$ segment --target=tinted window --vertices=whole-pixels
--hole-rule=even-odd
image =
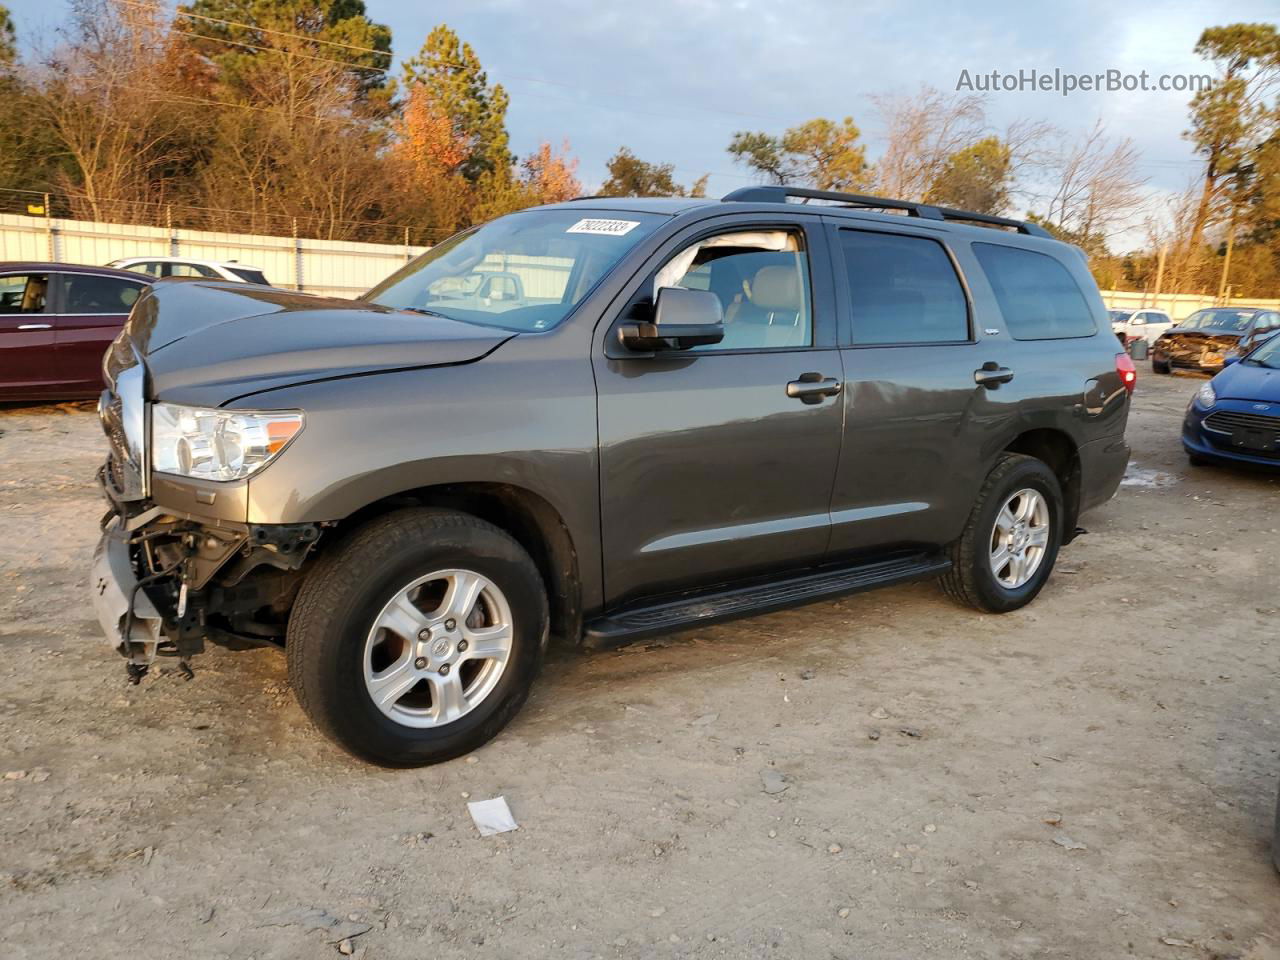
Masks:
[[[710,291],[721,301],[726,332],[720,343],[691,348],[699,352],[742,349],[763,349],[808,346],[812,341],[812,322],[809,294],[808,263],[800,231],[768,230],[741,231],[705,237],[680,251],[657,272],[654,281],[655,292],[663,286]]]
[[[939,242],[927,238],[841,229],[840,236],[850,290],[853,344],[872,344],[962,342],[970,339],[966,298],[948,254]]]
[[[226,268],[242,280],[246,282],[264,285],[269,285],[264,273],[260,270],[233,266]]]
[[[185,263],[168,263],[165,276],[178,277],[193,277],[216,278],[220,277],[216,271],[204,265]]]
[[[1032,251],[1002,245],[974,243],[972,248],[990,283],[1009,331],[1014,338],[1024,340],[1058,339],[1092,336],[1097,330],[1085,297],[1067,269],[1053,257]]]
[[[69,314],[128,314],[142,289],[140,284],[122,278],[75,274],[62,276],[62,301],[61,312]]]
[[[46,304],[47,284],[47,274],[15,275],[0,277],[0,313],[6,315],[43,312]]]
[[[146,262],[140,262],[124,268],[132,271],[144,273],[150,276],[158,278],[162,276],[162,264],[158,262],[150,261]]]

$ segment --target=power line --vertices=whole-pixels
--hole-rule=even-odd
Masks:
[[[307,42],[327,45],[380,56],[393,57],[392,52],[329,40],[276,30],[260,26],[202,15],[178,9],[172,12],[174,16],[245,29],[261,33],[301,40]],[[117,0],[117,2],[162,13],[168,12],[163,6],[134,0]],[[200,36],[206,39],[217,40],[222,38]]]
[[[378,73],[385,73],[387,68],[365,66],[272,47],[261,46],[243,41],[213,37],[179,29],[170,25],[170,32],[201,40],[209,40],[236,46],[244,47],[262,52],[272,52],[291,57],[295,57],[338,66],[346,70],[370,71]]]
[[[165,208],[210,213],[255,217],[267,220],[287,221],[294,220],[307,223],[373,227],[402,232],[407,225],[390,222],[334,218],[311,215],[298,215],[206,206],[181,202],[138,200],[130,200],[115,198],[90,198],[86,195],[64,194],[8,188],[0,188],[0,193],[43,198],[47,196],[52,200],[69,201],[77,200],[86,203],[155,208],[158,213]],[[420,236],[427,235],[438,237],[450,235],[446,230],[439,228],[418,228],[410,226],[410,230]]]

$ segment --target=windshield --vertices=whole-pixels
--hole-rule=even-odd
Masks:
[[[1178,325],[1180,329],[1218,330],[1230,333],[1242,333],[1247,331],[1256,313],[1254,310],[1239,310],[1227,308],[1198,310]]]
[[[1111,321],[1114,323],[1120,323],[1127,322],[1132,315],[1132,311],[1116,310],[1113,309],[1109,311]]]
[[[558,325],[627,251],[668,217],[644,213],[552,210],[535,210],[512,214],[451,238],[426,252],[367,293],[364,299],[389,307],[438,314],[453,319],[489,324],[520,332],[548,330]]]
[[[1242,362],[1247,364],[1267,367],[1273,369],[1280,369],[1280,331],[1271,336],[1260,346],[1248,355]]]

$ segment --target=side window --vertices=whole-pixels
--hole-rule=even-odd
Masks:
[[[128,314],[143,288],[139,283],[116,277],[107,277],[85,274],[68,274],[62,276],[62,312],[69,314]]]
[[[48,277],[44,274],[25,275],[25,274],[0,277],[0,315],[43,313],[47,300]]]
[[[672,286],[713,292],[722,303],[726,332],[721,343],[691,348],[696,352],[801,347],[812,344],[812,321],[808,258],[804,248],[802,231],[766,229],[719,234],[701,239],[674,256],[655,275],[653,291],[655,298],[659,289]]]
[[[180,277],[196,277],[215,278],[219,275],[212,269],[202,265],[183,263],[172,263],[165,265],[169,268],[165,276]]]
[[[150,276],[158,278],[162,275],[162,264],[158,262],[150,261],[146,262],[140,262],[126,268],[132,271],[144,273]]]
[[[1076,338],[1091,336],[1097,331],[1088,303],[1076,282],[1066,268],[1053,257],[1033,251],[998,244],[974,243],[972,248],[994,292],[1006,325],[1015,340],[1036,340]]]
[[[849,284],[853,345],[967,342],[970,338],[967,301],[950,257],[940,243],[930,238],[866,231],[840,230],[840,240]]]

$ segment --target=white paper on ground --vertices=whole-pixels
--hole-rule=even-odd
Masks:
[[[468,808],[472,818],[482,837],[517,830],[518,826],[504,798],[500,796],[492,799],[468,803]]]

